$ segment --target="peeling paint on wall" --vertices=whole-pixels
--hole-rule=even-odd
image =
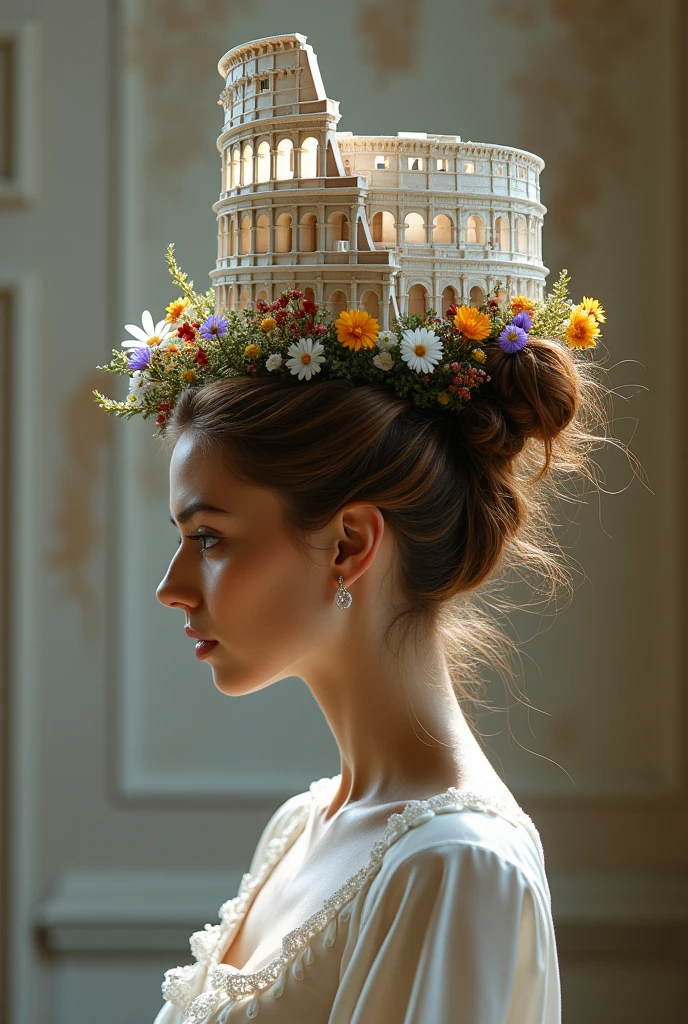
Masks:
[[[510,87],[524,100],[521,144],[542,156],[551,172],[549,195],[548,229],[579,243],[586,239],[580,218],[600,197],[607,182],[622,178],[633,131],[632,112],[623,103],[623,93],[618,80],[629,73],[625,65],[633,51],[641,44],[648,25],[647,12],[638,0],[492,0],[495,15],[512,21],[515,27],[514,50],[526,67],[509,78]]]

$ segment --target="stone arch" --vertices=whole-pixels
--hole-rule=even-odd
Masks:
[[[380,300],[376,291],[372,289],[366,289],[361,296],[361,306],[371,316],[376,318],[379,323],[380,311]]]
[[[447,311],[451,305],[458,304],[458,297],[456,289],[452,286],[448,286],[443,289],[442,296],[442,316],[446,316]]]
[[[258,218],[256,223],[255,242],[255,252],[261,254],[266,254],[269,250],[270,232],[269,219],[266,214],[261,214]]]
[[[253,146],[249,143],[245,143],[242,154],[242,185],[253,184]]]
[[[268,299],[267,290],[263,289],[258,292],[256,299],[256,304],[261,301],[267,303]]]
[[[283,213],[278,216],[276,224],[276,249],[277,253],[292,252],[292,220],[291,215],[287,213]]]
[[[228,220],[228,255],[233,257],[236,253],[236,236],[237,230],[236,225],[236,221],[234,217],[230,217]]]
[[[340,289],[335,289],[330,294],[328,301],[328,305],[333,315],[338,316],[343,311],[348,308],[348,301],[346,293]]]
[[[503,251],[507,251],[511,249],[510,240],[510,234],[508,221],[502,216],[498,216],[495,221],[495,225],[494,238],[493,242],[495,247]]]
[[[241,220],[239,235],[239,250],[240,254],[247,254],[251,252],[251,221],[249,215],[244,215]]]
[[[269,141],[264,140],[258,145],[257,154],[257,182],[266,182],[270,180],[270,159],[271,153]]]
[[[428,292],[424,285],[420,283],[416,283],[409,288],[408,299],[408,311],[409,315],[417,314],[418,315],[424,315],[428,307]]]
[[[516,216],[514,220],[514,238],[516,251],[520,253],[527,253],[527,231],[525,219],[521,216]]]
[[[241,311],[245,309],[250,303],[250,292],[249,287],[245,286],[241,288],[239,303],[239,310]]]
[[[226,307],[229,311],[235,309],[235,288],[233,284],[227,286],[226,303]]]
[[[470,298],[470,305],[477,307],[485,302],[485,293],[483,287],[476,284],[470,288],[469,296]]]
[[[468,217],[467,222],[467,227],[466,240],[467,244],[480,245],[484,245],[486,238],[486,225],[484,220],[479,214],[473,214]]]
[[[318,177],[319,144],[317,139],[311,136],[305,139],[301,144],[301,178],[314,178]]]
[[[283,138],[279,143],[277,149],[277,170],[276,177],[279,181],[294,178],[293,141],[289,138]]]
[[[232,188],[240,186],[241,172],[241,157],[240,148],[238,145],[233,147],[232,152],[232,161],[231,184]]]
[[[419,213],[412,211],[405,216],[405,221],[404,242],[411,244],[427,244],[426,230],[424,218]]]
[[[433,220],[433,231],[432,236],[433,244],[441,244],[448,245],[452,243],[452,231],[453,223],[450,217],[445,214],[437,214]]]
[[[308,288],[304,289],[304,300],[306,300],[315,303],[315,294],[312,288],[308,287]]]
[[[318,247],[318,227],[317,218],[314,213],[307,213],[302,216],[300,224],[300,234],[299,249],[303,252],[315,252]]]
[[[329,232],[332,245],[330,246],[334,249],[334,242],[339,241],[349,241],[349,223],[347,215],[345,213],[337,211],[330,214],[328,218]]]
[[[232,156],[231,149],[225,149],[224,160],[224,191],[229,191],[232,186]]]
[[[395,217],[392,212],[386,210],[377,211],[373,216],[371,225],[373,241],[375,243],[396,243],[396,236]]]

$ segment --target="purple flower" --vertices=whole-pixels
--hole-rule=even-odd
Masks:
[[[503,351],[511,353],[518,351],[524,347],[528,341],[528,336],[524,330],[518,326],[513,326],[513,321],[509,325],[502,330],[498,337],[499,344]]]
[[[510,322],[510,326],[515,326],[520,328],[526,332],[529,332],[532,327],[533,323],[532,319],[528,312],[524,310],[518,313]]]
[[[199,330],[200,336],[207,340],[211,340],[215,337],[224,335],[228,328],[229,322],[226,318],[213,314],[204,321]]]
[[[150,346],[146,345],[136,349],[128,361],[128,365],[131,370],[143,370],[150,363],[152,352]]]

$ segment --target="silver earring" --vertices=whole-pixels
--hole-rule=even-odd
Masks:
[[[339,587],[335,594],[335,602],[338,607],[342,609],[346,609],[349,608],[352,602],[352,595],[343,585],[343,576],[339,575],[338,579]]]

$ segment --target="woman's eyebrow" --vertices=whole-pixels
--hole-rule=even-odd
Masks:
[[[176,521],[170,511],[170,522],[174,525],[178,522],[183,525],[196,514],[203,512],[207,512],[224,515],[232,515],[233,513],[200,501],[191,504],[179,513]]]

